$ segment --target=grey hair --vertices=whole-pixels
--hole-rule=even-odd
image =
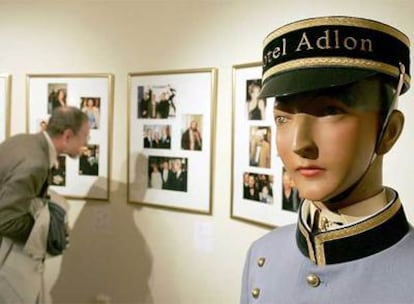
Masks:
[[[63,107],[59,107],[54,110],[48,122],[46,130],[50,137],[55,137],[61,135],[66,129],[70,129],[76,135],[80,130],[82,126],[85,122],[88,122],[88,118],[86,114],[79,109],[75,107],[69,106],[65,106]]]

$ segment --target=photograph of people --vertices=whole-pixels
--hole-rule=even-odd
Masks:
[[[245,172],[243,175],[243,198],[250,200],[269,204],[273,204],[273,176],[271,175],[254,173],[250,172]]]
[[[271,138],[271,127],[261,127],[253,126],[250,127],[249,162],[250,166],[265,168],[270,168],[271,164],[271,146],[270,142]]]
[[[62,107],[67,105],[67,84],[61,84],[49,83],[48,86],[48,114],[51,114],[54,109],[58,107]]]
[[[176,158],[166,157],[150,156],[148,160],[148,187],[158,189],[180,191],[187,192],[187,158]]]
[[[100,102],[100,98],[98,97],[81,97],[81,109],[88,117],[89,122],[91,130],[92,129],[99,129],[100,121],[100,107],[99,109]]]
[[[253,80],[246,80],[247,96],[247,111],[249,120],[261,120],[265,119],[265,110],[266,104],[264,99],[260,99],[258,98],[261,88],[261,79],[257,79]]]
[[[188,127],[182,131],[181,142],[181,147],[183,150],[187,150],[202,151],[202,144],[201,125],[202,115],[185,115],[183,119],[184,125]]]
[[[170,126],[168,125],[144,125],[143,138],[143,148],[164,149],[170,149],[171,145]]]
[[[79,158],[79,175],[86,175],[97,176],[99,172],[99,146],[97,145],[87,145],[89,146],[83,148],[81,156]]]
[[[293,180],[286,171],[284,167],[283,169],[282,178],[282,209],[285,210],[297,212],[298,209],[300,205],[301,199],[299,195],[298,189],[296,188]]]
[[[62,155],[58,156],[57,161],[51,171],[52,178],[51,179],[51,185],[58,186],[65,186],[66,184],[66,156]]]
[[[169,85],[158,85],[138,86],[137,89],[138,109],[138,113],[137,117],[140,118],[165,119],[175,117],[176,113],[176,104],[174,100],[176,95],[176,90]]]

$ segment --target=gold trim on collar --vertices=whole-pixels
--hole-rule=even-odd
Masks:
[[[382,224],[395,215],[401,207],[401,203],[398,198],[391,206],[382,212],[368,219],[356,224],[354,224],[348,227],[341,228],[334,230],[321,233],[314,236],[315,249],[316,255],[316,263],[319,265],[325,265],[326,263],[324,245],[324,243],[330,241],[340,239],[346,237],[350,237],[362,233],[374,228]],[[308,233],[304,234],[307,240],[309,237]],[[312,248],[311,245],[308,249]]]
[[[315,253],[313,249],[312,243],[309,236],[310,234],[303,225],[301,221],[299,219],[298,226],[300,231],[305,238],[307,243],[307,247],[309,252],[309,257],[314,263],[318,263],[317,262],[315,259]]]

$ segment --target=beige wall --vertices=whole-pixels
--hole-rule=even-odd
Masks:
[[[51,293],[47,301],[55,303],[93,303],[98,296],[109,297],[113,303],[226,303],[238,303],[240,282],[244,256],[250,243],[268,230],[230,219],[231,117],[232,105],[231,101],[232,65],[260,60],[261,44],[264,36],[276,27],[299,18],[330,14],[346,14],[375,18],[400,28],[414,40],[414,3],[409,0],[334,1],[330,0],[298,1],[261,0],[159,1],[0,1],[0,73],[10,73],[13,77],[12,102],[12,134],[25,132],[25,74],[30,73],[114,73],[115,79],[114,121],[112,159],[112,191],[109,203],[71,201],[70,221],[73,229],[70,248],[63,258],[54,258],[48,261],[46,275],[47,291]],[[132,72],[192,68],[215,67],[219,68],[216,147],[213,202],[213,216],[206,216],[149,208],[126,204],[126,161],[127,73]],[[407,117],[406,128],[399,143],[386,159],[385,183],[397,187],[408,210],[410,218],[414,219],[414,194],[409,190],[414,177],[414,171],[410,169],[414,130],[414,115],[413,90],[405,95],[400,105]]]

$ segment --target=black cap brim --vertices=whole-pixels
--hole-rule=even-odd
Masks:
[[[301,93],[312,91],[320,89],[346,85],[377,74],[377,72],[372,70],[359,69],[355,68],[331,67],[303,69],[297,69],[274,75],[274,76],[267,79],[263,84],[260,95],[261,98],[286,96]]]

